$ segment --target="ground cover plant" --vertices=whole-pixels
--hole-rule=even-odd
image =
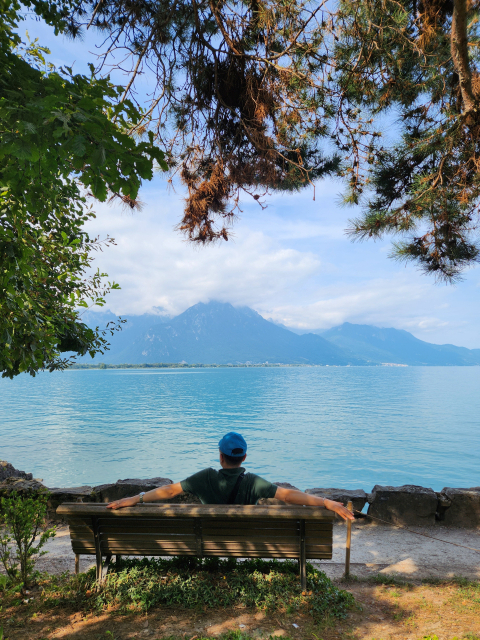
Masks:
[[[322,572],[309,565],[307,571],[307,588],[303,592],[300,586],[297,564],[292,561],[280,562],[273,560],[250,560],[238,562],[234,559],[219,559],[175,558],[171,559],[125,559],[114,565],[101,589],[96,590],[94,569],[75,577],[48,577],[43,584],[43,596],[46,607],[72,604],[85,610],[101,611],[116,605],[122,612],[133,611],[145,612],[158,605],[191,609],[225,608],[231,606],[239,606],[272,612],[309,612],[318,621],[326,616],[343,619],[355,602],[351,594],[339,588]]]

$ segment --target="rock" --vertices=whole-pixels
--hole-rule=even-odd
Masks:
[[[368,508],[368,514],[395,524],[412,526],[419,525],[423,526],[435,524],[435,515],[437,508],[437,495],[432,489],[414,485],[405,485],[397,487],[375,485],[372,491],[373,499]]]
[[[176,504],[184,503],[191,504],[201,504],[201,502],[194,494],[188,493],[183,493],[169,500],[162,501],[162,502]]]
[[[148,479],[119,479],[115,484],[121,485],[126,484],[132,484],[139,485],[141,484],[152,485],[155,487],[163,486],[168,484],[172,484],[172,480],[166,478],[158,477]]]
[[[14,491],[20,495],[28,495],[37,494],[48,490],[43,484],[37,481],[25,479],[21,477],[9,477],[0,483],[0,497],[7,497]]]
[[[281,487],[287,489],[296,490],[298,491],[299,489],[293,485],[287,482],[274,482],[273,484],[277,485],[275,486]]]
[[[81,486],[83,487],[61,488],[47,488],[50,493],[47,505],[48,511],[47,513],[49,518],[53,520],[61,520],[61,518],[57,518],[56,514],[56,510],[58,506],[66,502],[91,502],[92,500],[91,493],[93,488],[89,486]]]
[[[436,492],[437,498],[437,505],[436,520],[443,522],[446,510],[451,506],[451,500],[444,494],[440,492]]]
[[[146,480],[138,479],[134,479],[118,480],[116,484],[119,485],[128,485],[137,487],[141,486],[145,486],[149,488],[139,488],[133,493],[128,495],[136,495],[141,491],[148,491],[161,486],[172,484],[172,480],[159,477]],[[188,493],[184,493],[171,499],[165,500],[159,502],[172,503],[196,503],[200,504],[200,500],[192,494]]]
[[[263,498],[258,501],[258,505],[281,505],[285,504],[285,502],[276,498]],[[295,490],[300,490],[294,486],[289,483],[277,482],[273,482],[278,487]]]
[[[439,513],[443,525],[467,528],[480,528],[480,487],[464,488],[453,488],[445,487],[440,493],[442,503],[446,505],[449,501],[451,504],[443,509],[443,513]]]
[[[94,502],[100,502],[107,503],[127,497],[138,495],[142,491],[146,492],[161,486],[172,484],[170,479],[157,477],[150,479],[131,479],[119,480],[113,484],[105,484],[94,487],[91,493],[91,500]]]
[[[26,473],[22,471],[15,469],[12,464],[5,461],[0,460],[0,482],[6,479],[12,477],[21,478],[32,481],[33,477],[31,473]]]
[[[307,494],[317,495],[335,501],[343,503],[345,507],[349,501],[352,501],[354,510],[362,511],[367,501],[367,495],[363,489],[351,490],[332,488],[315,488],[311,489],[306,489]]]

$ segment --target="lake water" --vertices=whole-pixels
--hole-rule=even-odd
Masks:
[[[362,488],[369,492],[375,484],[418,484],[438,490],[445,486],[462,487],[480,486],[480,367],[351,367],[347,368],[295,367],[287,368],[227,368],[168,370],[73,370],[0,380],[0,458],[43,479],[48,486],[94,485],[126,478],[167,477],[177,481],[206,466],[217,466],[219,438],[230,429],[241,432],[249,443],[247,468],[273,481],[287,481],[302,489],[317,487]]]

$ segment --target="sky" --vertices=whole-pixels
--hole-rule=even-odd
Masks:
[[[245,198],[230,241],[204,247],[192,246],[175,228],[182,216],[185,194],[180,184],[170,189],[163,174],[159,173],[142,187],[139,198],[144,204],[142,211],[126,212],[121,206],[95,203],[96,218],[87,229],[93,234],[114,237],[117,244],[97,254],[94,265],[120,284],[122,290],[110,292],[104,309],[117,314],[167,313],[174,316],[196,303],[217,300],[251,307],[263,316],[292,328],[318,331],[346,322],[404,329],[421,339],[438,344],[448,343],[480,349],[480,266],[468,270],[458,285],[436,284],[432,277],[421,274],[414,265],[402,265],[389,258],[391,239],[353,243],[345,234],[349,219],[359,214],[358,210],[341,206],[342,183],[331,179],[316,184],[315,197],[311,188],[294,195],[275,194],[266,198],[267,208],[263,210],[256,202]],[[93,59],[94,35],[89,32],[82,42],[58,37],[44,24],[28,19],[20,30],[50,47],[54,64],[74,64],[75,72],[85,71],[87,62]]]

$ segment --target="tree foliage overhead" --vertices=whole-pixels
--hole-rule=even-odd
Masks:
[[[134,99],[135,81],[148,69],[157,84],[150,87],[151,102],[139,126],[148,126],[168,151],[189,192],[181,227],[192,241],[206,242],[220,238],[228,239],[228,225],[238,205],[239,191],[244,190],[258,199],[262,191],[272,189],[296,190],[338,169],[339,157],[333,149],[330,154],[322,152],[322,145],[328,133],[325,97],[317,88],[317,79],[323,68],[322,4],[297,1],[224,2],[194,1],[107,0],[74,3],[66,27],[72,35],[77,34],[82,22],[106,32],[108,41],[103,62],[112,65],[114,55],[122,69],[131,64],[131,73],[125,93]]]
[[[74,35],[87,26],[99,28],[106,37],[101,64],[113,64],[130,74],[125,91],[133,100],[141,73],[153,73],[149,107],[137,127],[148,127],[171,153],[189,193],[181,226],[191,240],[206,242],[228,236],[228,225],[238,205],[239,190],[245,190],[258,199],[262,190],[301,188],[335,171],[347,179],[346,201],[364,208],[350,230],[355,238],[378,237],[387,232],[401,236],[393,254],[400,259],[413,260],[441,279],[454,280],[463,268],[479,258],[476,240],[479,194],[479,139],[478,0],[340,0],[336,3],[279,0],[85,0],[71,4],[66,0],[57,4],[65,19],[63,28]],[[380,134],[386,129],[396,134],[393,144]]]
[[[354,221],[352,232],[357,237],[377,237],[386,232],[409,236],[408,240],[395,243],[394,255],[400,259],[418,261],[424,270],[446,280],[455,280],[463,268],[479,258],[479,248],[477,243],[478,211],[480,191],[480,140],[479,3],[465,0],[422,0],[418,1],[368,0],[353,4],[341,1],[338,13],[340,38],[335,49],[339,85],[345,96],[345,103],[370,112],[374,120],[383,114],[394,113],[400,133],[399,140],[391,146],[377,145],[368,170],[362,175],[361,161],[351,168],[349,198],[356,203],[364,187],[368,187],[363,216]],[[353,132],[352,139],[357,144],[359,137]]]
[[[25,370],[33,375],[41,368],[55,369],[67,367],[68,361],[61,356],[62,352],[71,351],[81,354],[102,352],[106,345],[105,332],[91,329],[81,322],[78,307],[104,303],[104,294],[119,285],[104,282],[104,274],[87,275],[93,252],[113,240],[107,237],[103,242],[86,234],[83,226],[95,214],[86,206],[89,195],[104,202],[108,194],[122,198],[126,203],[134,203],[141,181],[152,177],[155,160],[166,168],[163,153],[152,143],[153,133],[146,142],[136,141],[128,132],[142,116],[130,101],[119,102],[120,90],[105,79],[75,75],[68,69],[56,71],[45,62],[45,51],[35,43],[23,48],[15,30],[20,20],[20,6],[16,1],[0,0],[2,23],[0,31],[0,222],[0,368],[3,376],[12,377]]]

